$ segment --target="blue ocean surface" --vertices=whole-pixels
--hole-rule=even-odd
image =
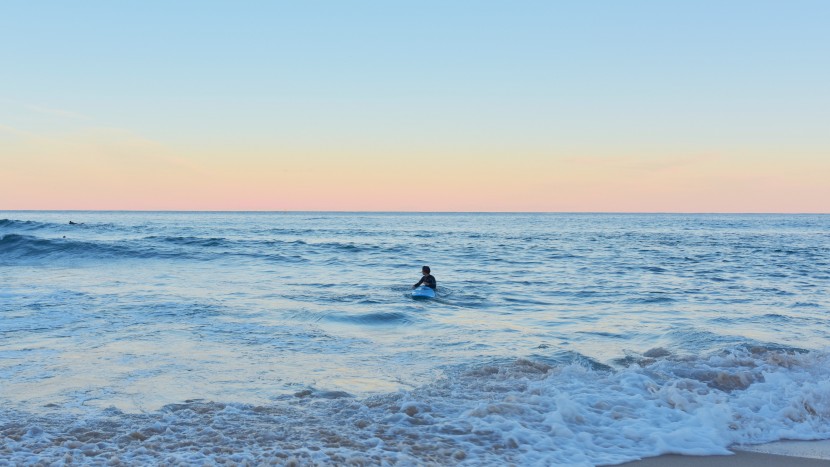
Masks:
[[[830,215],[255,213],[83,212],[0,211],[0,465],[68,463],[104,465],[193,464],[518,465],[604,465],[664,454],[725,454],[729,447],[783,439],[830,439]],[[409,292],[427,264],[439,283],[435,300],[413,300]]]

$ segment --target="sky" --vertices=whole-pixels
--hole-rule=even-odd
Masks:
[[[684,212],[830,212],[830,1],[703,0],[691,2],[651,1],[176,1],[8,1],[0,3],[0,210],[33,209],[126,210]]]

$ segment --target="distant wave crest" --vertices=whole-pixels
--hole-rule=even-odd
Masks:
[[[8,219],[0,219],[0,228],[5,229],[33,230],[50,226],[51,224],[33,221],[24,221]]]
[[[32,235],[14,233],[0,236],[0,261],[7,262],[20,261],[53,260],[150,259],[157,258],[174,259],[210,260],[223,255],[258,258],[268,261],[287,262],[300,262],[305,261],[301,254],[289,254],[279,246],[289,243],[272,241],[250,242],[236,242],[221,238],[177,237],[149,237],[138,239],[110,241],[98,240],[82,240],[62,238],[45,238]]]
[[[29,235],[15,234],[7,234],[0,237],[0,259],[57,259],[71,257],[77,258],[84,257],[92,258],[139,257],[151,257],[153,253],[145,250],[135,249],[116,244],[63,239],[48,239]]]
[[[228,246],[228,241],[224,238],[209,238],[193,237],[171,236],[151,236],[146,238],[146,240],[152,240],[170,244],[192,246],[211,247]]]

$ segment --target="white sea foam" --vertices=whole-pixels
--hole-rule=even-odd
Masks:
[[[1,457],[12,463],[73,461],[77,462],[178,463],[336,463],[421,465],[425,463],[454,464],[586,465],[611,464],[668,453],[696,455],[728,453],[730,445],[762,443],[782,439],[830,439],[830,353],[798,351],[740,348],[704,358],[650,358],[620,371],[595,370],[580,364],[552,366],[524,359],[513,362],[452,369],[445,378],[419,388],[357,399],[346,393],[306,390],[261,406],[197,401],[167,406],[160,411],[146,414],[128,414],[112,409],[101,413],[89,412],[78,420],[57,410],[47,417],[15,412],[3,413]]]

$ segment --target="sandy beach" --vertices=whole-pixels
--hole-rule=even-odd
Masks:
[[[667,455],[621,464],[625,466],[636,467],[767,467],[779,466],[796,467],[830,466],[830,440],[822,441],[784,441],[754,446],[748,446],[735,449],[735,455],[719,456],[693,456]]]
[[[762,467],[776,467],[780,466],[793,467],[814,467],[830,465],[830,460],[815,459],[751,452],[736,452],[735,455],[725,456],[690,456],[668,455],[627,463],[621,465],[633,467]]]

